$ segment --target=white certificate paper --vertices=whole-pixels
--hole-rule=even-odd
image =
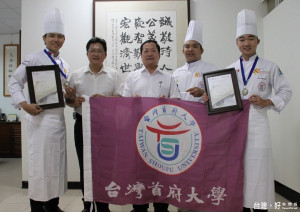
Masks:
[[[208,78],[208,83],[210,92],[210,96],[212,107],[213,109],[223,107],[235,105],[237,104],[235,96],[231,74],[224,74],[226,75],[221,75]]]
[[[39,105],[49,104],[58,103],[59,101],[56,84],[55,71],[53,70],[48,70],[50,71],[37,72],[33,72],[32,75],[33,83],[35,94],[36,103]]]

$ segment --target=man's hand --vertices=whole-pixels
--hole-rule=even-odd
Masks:
[[[208,93],[205,93],[202,95],[202,99],[204,102],[205,105],[206,103],[207,102],[209,98],[207,94]]]
[[[44,111],[41,107],[36,104],[29,104],[25,101],[23,102],[20,103],[20,104],[23,109],[28,113],[31,115],[35,116],[39,114]]]
[[[274,105],[272,101],[269,99],[263,99],[259,96],[254,94],[255,95],[251,95],[249,99],[249,102],[253,104],[261,107],[272,106]]]
[[[190,92],[191,95],[195,97],[200,97],[206,92],[204,90],[197,87],[192,87],[194,88],[191,88],[187,90],[186,91],[186,92]]]
[[[99,94],[95,94],[90,97],[106,97],[103,95]]]
[[[75,89],[73,89],[73,88],[69,86],[65,86],[65,90],[66,92],[64,96],[65,96],[65,99],[71,99],[75,97],[76,93]]]
[[[81,106],[84,101],[85,103],[85,98],[83,97],[78,96],[76,97],[75,98],[73,104],[74,108],[75,107]]]

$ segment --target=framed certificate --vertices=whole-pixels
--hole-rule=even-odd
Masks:
[[[27,69],[27,75],[28,87],[30,98],[31,103],[34,103],[40,106],[41,108],[46,109],[64,107],[64,101],[61,82],[59,69],[59,65],[48,65],[46,66],[29,66],[25,69]]]
[[[3,62],[4,60],[3,67],[3,96],[9,97],[10,95],[8,89],[8,83],[14,71],[16,70],[19,65],[19,45],[17,44],[6,44],[8,45],[4,45],[3,56]]]
[[[208,114],[212,114],[230,111],[243,109],[243,106],[241,98],[238,84],[235,69],[231,68],[232,69],[227,69],[206,73],[203,74],[204,83],[209,99],[207,103]]]

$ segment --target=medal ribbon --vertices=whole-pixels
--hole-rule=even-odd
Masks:
[[[246,86],[248,81],[251,77],[256,65],[258,60],[258,56],[256,57],[251,69],[247,79],[246,81],[245,73],[242,61],[243,60],[241,56],[240,58],[240,63],[241,69],[243,80],[244,86]]]
[[[44,51],[46,54],[50,59],[53,63],[53,64],[58,65],[55,60],[54,60],[46,49],[44,49]],[[67,79],[67,76],[66,75],[60,67],[59,68],[60,72],[62,76],[66,79]],[[61,62],[62,68],[64,69],[62,60],[60,60]]]

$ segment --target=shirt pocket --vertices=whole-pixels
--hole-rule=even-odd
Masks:
[[[168,97],[169,95],[169,89],[167,87],[161,86],[159,89],[159,96],[163,96]]]

